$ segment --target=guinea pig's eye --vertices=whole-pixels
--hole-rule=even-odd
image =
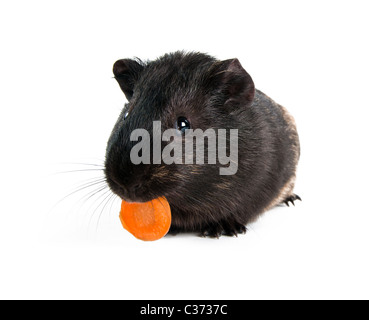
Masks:
[[[182,132],[183,133],[185,133],[185,131],[191,128],[190,123],[187,118],[183,117],[179,117],[177,120],[176,125],[176,129]]]
[[[124,116],[124,120],[126,120],[127,116],[128,118],[129,112],[127,112],[129,111],[125,112]]]

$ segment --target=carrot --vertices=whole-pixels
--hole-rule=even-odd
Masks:
[[[159,240],[167,234],[171,225],[171,212],[169,204],[165,197],[161,197],[145,203],[132,203],[124,201],[122,203],[120,217],[123,227],[137,238],[146,241],[150,241]]]

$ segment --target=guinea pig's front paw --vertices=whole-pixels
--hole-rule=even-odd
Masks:
[[[245,225],[239,223],[234,221],[230,222],[231,221],[223,221],[216,223],[212,223],[202,228],[201,231],[200,235],[203,237],[218,238],[223,235],[232,237],[234,236],[238,237],[238,234],[245,234],[247,230],[245,226]]]
[[[169,232],[168,230],[168,235],[176,236],[177,234],[181,233],[181,229],[173,225],[171,225]]]

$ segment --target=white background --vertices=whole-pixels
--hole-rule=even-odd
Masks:
[[[0,89],[1,188],[0,227],[0,298],[71,299],[247,299],[318,299],[369,298],[368,251],[369,236],[368,183],[368,118],[369,26],[367,1],[211,1],[2,1],[0,5]],[[221,59],[238,58],[253,78],[257,87],[288,108],[297,120],[302,148],[296,191],[304,200],[295,207],[277,207],[249,226],[248,234],[237,238],[205,239],[191,235],[170,237],[149,244],[137,240],[122,228],[118,219],[119,201],[98,207],[103,198],[82,199],[92,188],[80,191],[54,206],[62,198],[88,179],[102,176],[102,171],[60,172],[98,167],[70,163],[102,164],[107,139],[124,103],[124,97],[112,76],[112,65],[117,59],[136,56],[145,59],[153,59],[165,53],[181,49],[207,52]]]

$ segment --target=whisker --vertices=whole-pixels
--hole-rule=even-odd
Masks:
[[[105,170],[103,168],[99,169],[82,169],[72,170],[56,172],[49,175],[55,175],[68,173],[85,172],[93,172],[97,171],[102,172]]]
[[[100,178],[100,180],[95,180],[97,181],[85,183],[81,185],[75,190],[71,192],[58,201],[51,209],[50,211],[51,211],[56,208],[55,207],[68,198],[76,193],[94,186],[102,183],[106,183],[105,178]]]
[[[111,217],[112,209],[114,204],[117,199],[119,199],[119,198],[115,193],[114,195],[115,197],[114,198],[109,209],[109,217]]]
[[[98,190],[96,189],[89,192],[80,199],[80,201],[84,200],[84,201],[83,205],[84,204],[90,199],[103,190],[107,188],[108,188],[108,184],[107,186],[104,182],[104,184],[101,188],[101,184],[98,188]]]
[[[77,186],[81,186],[85,183],[90,182],[94,182],[103,181],[107,179],[103,176],[97,176],[92,178],[91,178],[83,180],[84,181],[80,181],[80,185]]]
[[[98,232],[98,228],[101,217],[104,211],[104,210],[112,198],[114,198],[114,193],[112,193],[106,202],[101,211],[98,217],[96,228],[96,233]]]
[[[92,198],[101,192],[105,190],[105,189],[109,187],[103,181],[104,185],[102,187],[100,183],[94,190],[90,191],[86,194],[79,200],[78,201],[74,206],[78,205],[77,204],[82,202],[82,203],[79,208],[80,210],[88,201],[88,200]]]
[[[103,164],[99,164],[85,163],[71,162],[67,163],[69,162],[64,162],[62,163],[57,164],[60,165],[82,165],[91,166],[104,167],[104,165]]]
[[[111,191],[109,188],[108,190],[103,193],[95,200],[93,204],[94,204],[100,199],[104,197],[105,197],[100,203],[98,206],[97,205],[94,211],[93,211],[88,224],[88,230],[90,230],[90,226],[95,213],[99,207],[103,204]],[[89,211],[92,206],[93,205],[91,205],[88,210]]]
[[[83,212],[83,210],[81,210],[83,207],[89,201],[87,200],[97,195],[107,189],[107,184],[106,186],[104,182],[102,182],[103,184],[100,183],[95,186],[91,191],[87,192],[88,193],[84,195],[73,204],[68,211],[68,216],[73,213],[79,214],[79,212]]]

